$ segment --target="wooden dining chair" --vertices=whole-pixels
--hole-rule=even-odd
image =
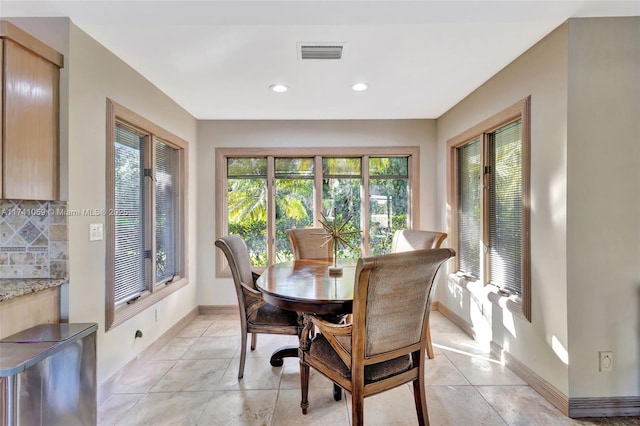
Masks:
[[[285,230],[288,236],[291,244],[294,259],[333,260],[332,240],[327,240],[328,232],[323,228],[295,228]]]
[[[335,324],[310,315],[301,336],[299,353],[301,372],[301,406],[303,414],[307,414],[310,366],[352,394],[352,426],[359,426],[364,424],[364,398],[371,396],[412,381],[417,414],[420,425],[429,424],[425,394],[425,345],[432,290],[435,277],[441,265],[456,254],[452,249],[434,249],[389,254],[359,259],[356,269],[353,305],[353,322],[349,324]],[[316,326],[319,332],[311,333]]]
[[[394,233],[391,253],[425,249],[433,249],[440,248],[442,243],[447,237],[447,233],[434,231],[418,230],[399,230]],[[427,356],[432,360],[435,355],[433,349],[430,329],[430,325],[427,323]]]
[[[258,333],[268,334],[299,335],[301,328],[301,323],[296,312],[281,309],[266,303],[262,298],[262,293],[255,287],[255,280],[260,276],[252,271],[248,249],[244,240],[239,235],[227,235],[216,240],[215,245],[222,250],[226,257],[232,274],[237,296],[240,314],[241,332],[241,347],[238,379],[242,378],[246,359],[247,334],[251,333],[251,350],[255,350]]]

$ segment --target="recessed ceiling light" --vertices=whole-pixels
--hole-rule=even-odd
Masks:
[[[274,84],[270,86],[270,88],[272,91],[280,93],[285,92],[289,89],[288,88],[286,85],[282,84]]]
[[[352,86],[352,90],[357,91],[363,91],[367,90],[368,87],[367,84],[363,83],[357,83],[353,85]]]

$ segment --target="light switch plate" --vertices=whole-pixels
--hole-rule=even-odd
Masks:
[[[103,240],[103,224],[99,223],[95,223],[97,224],[90,224],[89,227],[89,241],[96,241]]]

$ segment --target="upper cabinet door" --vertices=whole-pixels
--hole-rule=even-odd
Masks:
[[[10,199],[55,200],[58,196],[58,150],[59,96],[58,92],[59,78],[59,67],[35,54],[11,40],[4,39],[4,119],[3,198]]]
[[[59,195],[59,70],[63,66],[63,55],[29,34],[7,21],[0,19],[0,138],[0,198],[22,200],[57,200]]]

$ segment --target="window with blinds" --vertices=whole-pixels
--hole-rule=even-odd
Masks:
[[[126,214],[118,215],[115,219],[115,262],[114,269],[115,303],[121,303],[136,297],[146,289],[144,233],[145,224],[144,211],[145,204],[143,193],[144,165],[145,161],[144,154],[148,136],[122,124],[118,123],[116,127],[115,148],[115,209]]]
[[[188,144],[184,141],[129,110],[109,100],[107,104],[107,182],[105,218],[107,250],[106,289],[106,330],[116,326],[152,305],[188,283],[185,265],[186,205],[186,170]]]
[[[459,172],[458,183],[458,248],[459,270],[465,274],[475,278],[480,278],[481,242],[481,192],[482,188],[481,181],[481,139],[478,138],[458,149],[458,168]]]
[[[488,135],[489,169],[489,245],[490,259],[489,278],[491,283],[513,294],[521,295],[521,258],[522,236],[522,153],[521,132],[522,124],[520,119],[503,127]]]
[[[156,210],[155,223],[156,248],[155,252],[156,270],[156,285],[172,279],[178,274],[177,261],[177,242],[176,233],[178,197],[178,170],[179,150],[170,146],[164,141],[157,139],[155,145],[155,206]]]
[[[465,275],[478,279],[482,277],[482,267],[485,255],[488,255],[488,281],[505,291],[517,295],[521,295],[522,190],[521,120],[517,120],[473,140],[457,149],[458,191],[457,213],[458,231],[458,253],[459,271]],[[483,184],[483,174],[486,187],[486,196],[484,212],[482,196]],[[488,235],[482,235],[483,223],[487,224]],[[483,150],[487,153],[484,162],[481,154]]]
[[[508,297],[514,312],[520,312],[530,321],[531,311],[530,252],[529,245],[529,174],[530,166],[529,141],[530,99],[526,98],[447,142],[451,155],[449,182],[455,234],[457,275],[497,287],[496,297]]]

